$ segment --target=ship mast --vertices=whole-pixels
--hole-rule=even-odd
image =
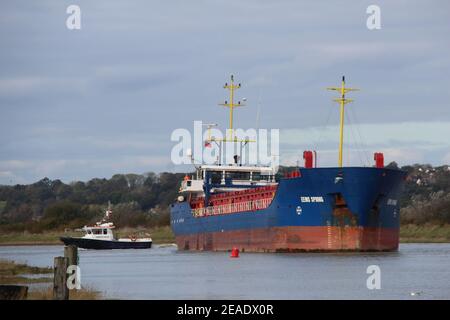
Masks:
[[[247,139],[239,139],[235,134],[233,126],[233,114],[234,108],[244,106],[246,105],[240,101],[235,104],[234,99],[235,90],[241,88],[241,83],[235,84],[233,75],[231,75],[230,83],[225,83],[224,88],[229,90],[230,94],[229,101],[225,100],[224,103],[218,104],[229,108],[229,127],[228,132],[223,139],[218,139],[211,136],[211,127],[218,125],[216,124],[206,124],[208,131],[208,137],[205,141],[205,143],[215,142],[219,149],[219,166],[222,159],[222,147],[223,143],[230,142],[235,143],[239,143],[239,156],[242,160],[242,149],[247,143],[252,142],[256,142],[255,140]],[[247,100],[244,97],[243,101]]]
[[[347,99],[345,96],[346,93],[350,91],[357,91],[360,89],[352,88],[346,88],[345,85],[345,76],[343,76],[342,79],[341,87],[328,87],[327,90],[332,90],[341,92],[340,93],[340,98],[336,98],[332,100],[340,104],[340,130],[339,153],[339,158],[338,163],[339,167],[343,167],[343,139],[344,117],[344,108],[345,104],[355,101],[352,99]]]
[[[232,74],[231,76],[231,80],[230,84],[226,83],[225,82],[224,88],[229,90],[230,92],[230,96],[229,101],[225,101],[224,103],[218,105],[221,105],[229,108],[229,137],[228,139],[224,139],[224,141],[236,141],[236,137],[234,136],[233,123],[233,108],[241,106],[245,106],[245,104],[242,104],[239,100],[236,105],[234,102],[234,91],[240,88],[242,84],[234,84],[234,78]]]

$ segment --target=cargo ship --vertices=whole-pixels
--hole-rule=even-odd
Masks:
[[[338,167],[317,167],[316,151],[303,151],[304,164],[295,168],[281,177],[273,166],[251,166],[240,163],[237,154],[231,164],[209,164],[197,165],[194,176],[186,175],[181,184],[177,201],[171,205],[171,225],[179,250],[228,251],[235,249],[245,252],[359,251],[397,251],[399,243],[399,195],[407,172],[384,166],[384,155],[379,152],[374,154],[375,165],[371,167],[343,167],[344,106],[353,100],[346,98],[346,92],[358,90],[346,87],[344,76],[340,87],[327,88],[339,92],[339,97],[335,100],[340,105],[340,130]],[[230,136],[220,140],[209,136],[204,145],[215,143],[220,146],[224,142],[230,141],[246,145],[250,141],[239,139],[233,135],[233,109],[242,104],[234,102],[234,91],[240,87],[231,76],[231,82],[223,87],[230,91],[229,101],[222,105],[230,108]]]

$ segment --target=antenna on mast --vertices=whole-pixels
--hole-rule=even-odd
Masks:
[[[229,108],[229,135],[228,141],[233,141],[237,139],[234,135],[233,124],[233,109],[236,107],[245,106],[245,104],[241,103],[241,100],[234,104],[234,91],[240,88],[241,88],[241,84],[234,84],[234,77],[235,76],[231,75],[230,83],[225,83],[224,88],[229,90],[230,92],[230,97],[228,102],[227,100],[223,103],[218,105],[221,105]]]
[[[347,99],[345,96],[346,93],[350,91],[357,91],[360,89],[354,88],[346,88],[345,85],[345,76],[342,76],[342,80],[341,87],[328,87],[327,90],[330,90],[339,91],[340,95],[340,98],[336,98],[332,100],[340,104],[340,130],[339,153],[339,167],[343,167],[343,138],[344,116],[344,108],[345,104],[355,101],[352,99]]]

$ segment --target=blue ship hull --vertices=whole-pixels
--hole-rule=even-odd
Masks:
[[[301,177],[281,179],[272,202],[266,209],[228,214],[194,217],[188,202],[178,202],[171,205],[171,224],[179,249],[194,250],[231,250],[234,246],[242,251],[274,252],[279,251],[372,251],[397,250],[399,239],[399,213],[398,198],[406,173],[397,169],[381,168],[345,167],[347,168],[319,168],[301,169]]]

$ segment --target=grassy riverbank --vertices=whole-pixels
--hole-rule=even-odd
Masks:
[[[69,300],[98,300],[103,299],[101,294],[99,292],[89,288],[83,288],[79,290],[72,290],[69,295]],[[28,293],[27,300],[53,300],[53,290],[52,286],[50,286],[45,288],[32,290]]]
[[[400,241],[403,243],[450,243],[450,225],[444,225],[440,226],[436,225],[403,225],[400,230]]]
[[[18,264],[13,261],[5,260],[0,260],[0,284],[15,284],[44,283],[52,280],[46,275],[54,273],[52,268],[44,268],[29,266],[25,264]],[[29,277],[29,275],[33,275],[33,277]],[[38,277],[34,276],[38,275]]]
[[[29,287],[28,292],[27,299],[32,300],[50,300],[53,296],[52,286],[53,278],[53,268],[46,268],[31,266],[7,260],[0,260],[0,285],[25,285]],[[69,295],[71,300],[94,300],[102,298],[100,293],[90,288],[83,288],[79,290],[72,290]],[[34,284],[47,284],[47,285],[35,287]]]
[[[40,233],[18,232],[14,232],[8,233],[4,232],[0,233],[0,245],[45,245],[62,244],[58,237],[63,235],[68,236],[79,236],[82,234],[78,232],[50,231]],[[118,237],[126,237],[131,234],[135,234],[141,236],[150,236],[155,244],[172,243],[174,242],[174,236],[169,226],[163,227],[149,228],[129,228],[117,229],[115,232]]]

